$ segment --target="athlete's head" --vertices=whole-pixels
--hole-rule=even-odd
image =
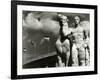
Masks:
[[[75,24],[79,24],[80,23],[80,19],[79,16],[75,16],[74,21],[75,19]]]

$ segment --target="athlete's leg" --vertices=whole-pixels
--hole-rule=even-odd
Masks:
[[[87,48],[85,49],[86,55],[86,66],[89,66],[90,64],[90,54],[88,49]]]
[[[72,49],[72,66],[78,66],[78,52],[76,44],[73,44]]]
[[[85,48],[81,46],[78,51],[79,55],[79,60],[80,66],[85,66],[85,59],[86,57]]]

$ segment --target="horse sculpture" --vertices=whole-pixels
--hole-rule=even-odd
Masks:
[[[70,55],[70,42],[68,38],[69,31],[68,30],[68,21],[67,16],[65,16],[61,14],[58,15],[59,19],[60,28],[59,32],[59,36],[56,42],[56,46],[57,56],[58,61],[57,59],[57,66],[61,67],[68,66],[69,59]]]

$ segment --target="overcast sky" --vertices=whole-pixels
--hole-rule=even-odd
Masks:
[[[35,30],[40,30],[46,33],[50,33],[49,32],[55,35],[58,34],[59,29],[59,25],[57,17],[57,13],[55,12],[37,12],[27,11],[23,11],[23,27],[25,27]],[[69,27],[71,27],[73,22],[74,22],[74,18],[76,15],[80,17],[81,19],[81,21],[89,21],[89,14],[85,14],[79,13],[81,14],[73,13],[62,13],[67,16],[69,20]]]

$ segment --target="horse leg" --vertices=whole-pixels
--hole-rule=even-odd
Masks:
[[[63,44],[64,48],[63,46],[63,51],[65,55],[65,66],[69,66],[68,65],[70,54],[70,43],[68,39],[66,39]]]
[[[62,67],[63,66],[62,57],[62,45],[59,39],[58,39],[56,43],[56,45],[57,57],[58,60],[57,61],[59,67]]]

